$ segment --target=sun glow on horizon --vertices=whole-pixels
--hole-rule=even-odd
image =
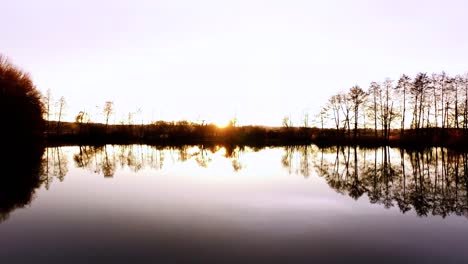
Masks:
[[[17,26],[1,28],[1,52],[8,56],[14,63],[30,73],[36,86],[45,95],[50,88],[53,99],[52,109],[57,112],[56,102],[63,96],[68,103],[62,120],[73,121],[80,111],[88,112],[92,122],[103,122],[102,107],[107,100],[115,104],[115,114],[108,123],[149,124],[161,119],[168,122],[184,120],[225,127],[228,119],[236,116],[239,126],[250,125],[281,126],[284,117],[288,115],[294,125],[302,124],[304,113],[311,117],[316,116],[334,93],[347,90],[356,84],[367,90],[371,81],[380,81],[387,77],[396,80],[404,73],[413,76],[418,72],[446,72],[451,75],[466,73],[468,53],[468,37],[463,32],[468,18],[465,13],[468,4],[458,0],[448,4],[425,0],[423,13],[419,1],[392,1],[382,2],[369,0],[309,1],[229,1],[144,1],[140,4],[124,1],[81,1],[71,7],[63,1],[48,0],[38,3],[31,1],[26,9],[22,1],[5,1],[0,23]],[[24,21],[39,21],[29,24]]]
[[[230,122],[225,123],[219,122],[214,122],[213,124],[217,127],[222,129],[228,127],[229,123]]]

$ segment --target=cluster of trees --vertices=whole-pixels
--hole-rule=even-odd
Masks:
[[[468,74],[462,75],[450,76],[444,72],[431,74],[419,73],[412,78],[404,74],[396,82],[390,79],[386,79],[382,82],[372,82],[368,88],[364,89],[356,85],[347,92],[343,92],[332,96],[319,114],[318,118],[322,128],[327,124],[327,120],[331,120],[337,130],[346,131],[349,135],[353,129],[355,137],[359,133],[357,128],[373,128],[376,137],[379,130],[380,135],[388,140],[390,129],[399,129],[403,135],[405,129],[411,129],[418,130],[424,128],[447,128],[468,129]]]
[[[285,116],[282,121],[283,128],[280,132],[259,127],[226,130],[221,133],[213,126],[194,123],[168,126],[161,122],[144,126],[139,126],[136,138],[158,140],[165,136],[179,139],[193,137],[207,139],[207,135],[216,136],[221,134],[230,141],[243,142],[259,142],[276,141],[285,143],[295,141],[309,142],[313,139],[317,141],[328,141],[337,144],[350,140],[351,136],[355,139],[354,143],[368,143],[376,139],[384,139],[384,143],[390,142],[401,141],[403,134],[409,143],[414,135],[418,136],[424,133],[424,137],[417,142],[445,145],[460,145],[468,142],[468,129],[468,74],[451,76],[443,72],[431,74],[419,73],[412,78],[404,74],[396,81],[387,79],[382,82],[372,82],[366,90],[357,85],[344,92],[333,95],[319,113],[318,120],[322,129],[319,133],[312,129],[294,130],[291,116]],[[4,113],[5,121],[11,128],[4,131],[6,138],[16,137],[22,139],[42,137],[46,123],[47,136],[68,136],[62,130],[66,129],[63,121],[68,103],[62,95],[56,102],[52,97],[50,89],[43,97],[36,89],[28,75],[0,56],[0,111]],[[97,114],[103,117],[103,126],[90,126],[91,114],[83,110],[76,115],[75,122],[80,130],[68,129],[74,136],[86,134],[88,138],[93,136],[102,138],[111,134],[117,137],[132,137],[135,133],[134,126],[122,127],[109,126],[110,118],[115,112],[114,103],[108,100],[102,107],[96,106]],[[131,113],[120,124],[134,125],[134,116],[142,113],[140,109]],[[309,114],[303,111],[301,127],[306,129],[309,125]],[[229,124],[230,129],[237,127],[237,118],[232,118]],[[324,130],[325,126],[330,127],[329,122],[337,133],[328,133],[332,130]],[[400,129],[399,138],[397,133],[395,129]],[[43,122],[49,120],[57,120],[53,122]],[[411,128],[411,133],[404,132]],[[456,138],[451,141],[447,138]]]
[[[49,88],[46,93],[42,98],[43,105],[45,106],[44,113],[43,115],[45,120],[52,121],[50,120],[55,120],[54,127],[49,127],[50,123],[47,123],[48,127],[45,129],[49,133],[53,132],[57,134],[60,134],[63,124],[63,120],[66,115],[68,105],[64,96],[62,96],[57,100],[55,100]],[[110,118],[114,113],[114,103],[111,101],[106,101],[102,107],[96,106],[97,109],[99,109],[99,113],[104,117],[106,129],[109,124]],[[85,110],[81,110],[75,117],[75,122],[81,125],[87,123],[92,123],[92,117],[91,113]]]

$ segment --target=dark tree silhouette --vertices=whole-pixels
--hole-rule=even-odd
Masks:
[[[360,87],[356,85],[351,88],[349,94],[350,99],[352,103],[354,110],[354,138],[358,137],[357,136],[358,124],[359,114],[359,110],[362,104],[365,102],[367,95]]]
[[[57,134],[60,134],[60,130],[62,119],[64,115],[66,106],[67,106],[66,102],[64,97],[62,96],[57,103],[58,108],[59,108],[57,112],[58,116],[57,125]]]
[[[372,116],[374,121],[374,129],[375,137],[377,137],[377,127],[378,111],[379,109],[377,103],[377,98],[379,98],[381,93],[382,93],[380,84],[376,82],[372,82],[370,85],[369,90],[369,94],[371,95],[372,101],[372,106],[369,112]]]
[[[44,151],[41,143],[44,132],[44,108],[40,94],[36,89],[28,75],[9,62],[4,56],[0,55],[0,112],[2,115],[3,123],[0,135],[0,166],[2,169],[0,185],[0,221],[7,219],[12,210],[23,207],[31,202],[34,193],[41,183],[41,158]]]
[[[401,107],[401,120],[400,131],[401,131],[400,135],[402,135],[404,131],[405,127],[406,106],[406,99],[410,88],[412,83],[411,84],[411,79],[408,75],[403,74],[398,81],[398,83],[396,87],[395,88],[400,95],[402,100]]]
[[[392,89],[393,91],[393,81],[389,79],[386,79],[383,83],[382,87],[383,89],[382,93],[380,93],[380,108],[381,106],[380,115],[381,124],[383,131],[383,135],[386,141],[387,140],[388,140],[392,121],[394,120],[396,115],[393,109],[394,108],[393,103],[394,105],[393,99],[390,103],[391,93]]]
[[[343,115],[345,119],[344,122],[345,128],[347,132],[347,134],[349,137],[351,132],[350,123],[350,114],[352,106],[351,107],[351,102],[350,98],[348,94],[342,94],[341,97],[342,97],[342,101],[341,108]]]
[[[12,211],[19,208],[22,208],[31,203],[34,197],[34,194],[37,188],[39,188],[42,183],[41,174],[42,157],[44,152],[44,148],[40,146],[35,146],[30,145],[26,146],[19,146],[3,148],[0,152],[0,167],[2,168],[2,172],[0,184],[0,222],[1,222],[7,219]]]
[[[15,144],[20,143],[36,142],[43,137],[44,127],[45,122],[43,118],[44,113],[45,113],[41,95],[35,87],[28,74],[19,69],[9,62],[4,56],[0,55],[0,112],[2,115],[3,123],[1,133],[4,143]]]

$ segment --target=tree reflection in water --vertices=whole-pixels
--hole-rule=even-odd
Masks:
[[[59,147],[51,147],[45,149],[42,161],[42,168],[41,177],[46,189],[49,189],[51,184],[56,177],[59,181],[63,181],[68,172],[68,156],[64,152],[63,148]]]
[[[198,146],[189,146],[185,145],[178,147],[162,147],[143,145],[127,145],[109,146],[80,146],[78,152],[73,155],[73,159],[76,167],[86,169],[97,174],[101,174],[105,177],[114,177],[116,170],[128,168],[135,173],[147,168],[155,170],[162,170],[168,159],[174,163],[183,163],[191,160],[195,161],[197,165],[204,168],[208,168],[213,159],[213,155],[221,149],[225,151],[224,157],[231,160],[233,171],[238,172],[244,167],[240,160],[242,153],[247,150],[242,147],[231,147],[209,146],[202,145]]]
[[[281,161],[282,165],[290,172],[295,172],[304,176],[309,176],[308,168],[311,164],[315,169],[317,174],[325,179],[330,187],[342,194],[346,194],[354,199],[358,199],[365,194],[369,197],[370,203],[382,204],[386,209],[397,205],[402,213],[414,209],[418,216],[437,215],[445,217],[451,214],[463,215],[468,213],[468,153],[461,153],[442,148],[435,148],[418,151],[395,149],[388,147],[376,149],[365,149],[349,146],[338,146],[320,149],[314,146],[285,147],[285,153]]]
[[[44,180],[41,176],[42,175],[41,166],[44,148],[40,146],[33,146],[29,145],[25,146],[20,146],[18,145],[14,147],[4,147],[0,153],[0,164],[2,171],[0,186],[0,223],[9,218],[10,213],[16,209],[25,207],[30,204],[34,197],[34,194]]]
[[[356,200],[366,194],[372,204],[380,204],[387,208],[398,206],[401,212],[405,213],[413,209],[419,216],[438,215],[445,217],[451,214],[462,215],[468,213],[468,153],[461,153],[442,148],[434,148],[421,151],[416,151],[390,148],[366,149],[349,146],[338,146],[323,148],[312,146],[296,146],[284,147],[284,154],[281,159],[281,165],[291,174],[298,174],[308,177],[315,172],[326,180],[329,186],[339,193],[348,195]],[[109,146],[80,146],[73,156],[74,166],[108,177],[113,177],[117,170],[126,169],[136,172],[146,168],[156,170],[162,170],[166,162],[181,163],[192,161],[201,167],[208,169],[215,155],[230,159],[233,172],[239,172],[245,167],[241,161],[244,152],[260,150],[236,146],[196,146],[162,147],[142,145]],[[62,181],[67,171],[67,159],[60,148],[50,148],[46,150],[42,176],[47,188],[54,177]],[[217,153],[222,149],[222,154]]]

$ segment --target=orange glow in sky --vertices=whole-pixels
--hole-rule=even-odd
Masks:
[[[405,1],[343,0],[321,1],[259,1],[255,0],[225,1],[211,0],[193,1],[185,0],[163,1],[61,1],[57,0],[29,1],[19,0],[3,2],[0,24],[7,25],[0,28],[0,51],[31,74],[38,88],[44,92],[49,88],[57,101],[63,95],[68,103],[65,119],[72,121],[79,111],[88,111],[94,121],[102,121],[102,107],[106,101],[114,101],[116,112],[110,121],[119,123],[133,113],[134,123],[162,120],[177,120],[184,119],[225,124],[235,116],[239,125],[257,124],[280,125],[283,117],[289,115],[297,125],[305,112],[312,118],[333,94],[357,84],[366,89],[371,81],[382,81],[387,77],[397,80],[402,73],[414,76],[418,72],[439,72],[443,70],[450,74],[465,73],[468,68],[468,36],[465,32],[468,21],[466,1],[458,0]]]

